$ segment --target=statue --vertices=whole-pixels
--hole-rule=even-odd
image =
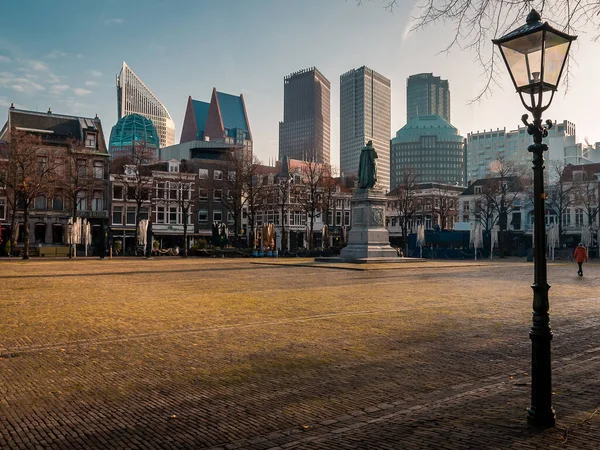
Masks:
[[[373,188],[377,181],[377,175],[376,160],[378,157],[371,140],[366,145],[362,150],[360,155],[358,175],[359,177],[359,189],[366,189]]]

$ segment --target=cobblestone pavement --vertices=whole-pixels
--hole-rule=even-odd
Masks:
[[[525,410],[529,403],[531,288],[533,265],[519,262],[444,263],[363,270],[324,270],[318,267],[258,266],[243,260],[126,260],[104,261],[0,262],[0,448],[111,449],[505,449],[600,449],[600,265],[587,264],[584,279],[577,278],[572,264],[549,265],[551,316],[553,331],[553,385],[557,427],[541,431],[527,427]]]

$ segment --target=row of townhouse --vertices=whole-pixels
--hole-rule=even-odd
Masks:
[[[68,239],[68,221],[74,216],[84,219],[89,226],[89,233],[94,242],[99,242],[108,218],[109,155],[106,149],[101,122],[98,117],[92,118],[54,114],[50,109],[45,113],[20,110],[11,105],[8,114],[8,120],[0,131],[0,219],[1,237],[0,254],[6,253],[6,244],[15,230],[17,241],[16,246],[22,251],[28,236],[30,250],[35,253],[43,246],[65,244]],[[25,209],[28,213],[27,228],[25,221]]]
[[[587,164],[583,165],[567,165],[561,168],[555,173],[549,173],[546,189],[546,212],[545,223],[547,227],[554,225],[560,228],[561,246],[571,246],[581,239],[582,233],[587,230],[591,230],[593,235],[597,234],[600,218],[600,164]],[[533,205],[533,189],[529,180],[514,177],[486,178],[475,181],[460,195],[458,217],[463,224],[480,223],[486,231],[494,227],[529,235],[533,233],[534,216]],[[501,209],[504,213],[500,214]]]

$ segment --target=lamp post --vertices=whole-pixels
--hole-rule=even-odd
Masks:
[[[544,169],[544,153],[549,147],[541,142],[552,126],[550,119],[543,125],[541,115],[549,106],[557,89],[572,41],[577,38],[552,28],[547,22],[542,23],[540,14],[533,9],[527,17],[526,24],[493,41],[499,48],[523,105],[533,116],[533,122],[529,124],[527,113],[521,119],[527,128],[528,134],[533,136],[533,144],[528,147],[528,151],[532,153],[534,178],[534,239],[535,245],[534,258],[533,309],[532,326],[529,333],[532,344],[532,376],[531,405],[528,409],[528,424],[541,427],[553,427],[555,423],[555,413],[552,406],[551,361],[550,347],[552,336],[550,325],[547,275],[545,235],[545,201],[543,173]],[[543,94],[550,94],[545,103]]]

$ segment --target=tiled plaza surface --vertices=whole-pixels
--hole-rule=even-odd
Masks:
[[[295,265],[260,265],[248,260],[158,258],[109,260],[0,261],[0,448],[113,449],[195,449],[199,448],[286,449],[495,449],[513,448],[600,449],[600,265],[586,264],[584,278],[577,278],[574,263],[550,264],[554,405],[557,412],[557,428],[540,431],[527,427],[525,407],[529,406],[530,340],[532,264],[519,261],[431,262],[348,270],[294,261]]]

